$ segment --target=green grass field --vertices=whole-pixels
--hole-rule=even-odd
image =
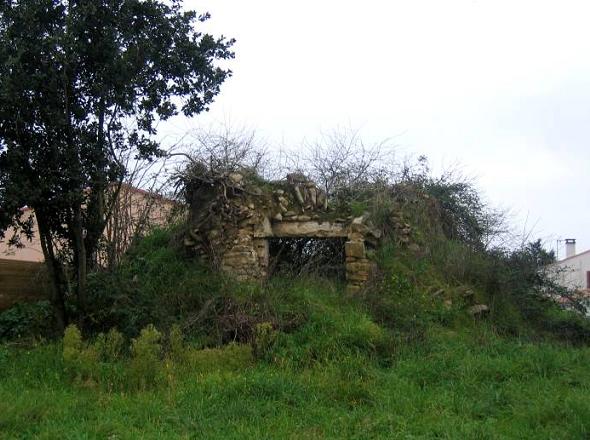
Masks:
[[[61,343],[46,343],[26,349],[4,346],[0,347],[0,437],[8,439],[29,438],[52,439],[227,438],[327,438],[572,439],[590,438],[590,350],[548,343],[534,343],[496,336],[485,323],[462,326],[457,330],[432,325],[420,344],[399,344],[392,350],[380,350],[381,329],[360,308],[340,299],[337,291],[322,287],[303,289],[300,284],[297,289],[312,311],[307,323],[294,332],[281,335],[267,360],[254,360],[249,346],[232,344],[214,349],[186,348],[188,359],[180,363],[163,361],[160,379],[143,390],[126,387],[124,374],[130,367],[125,360],[110,366],[93,380],[73,377],[64,364]]]
[[[345,296],[342,284],[321,278],[274,278],[263,286],[231,282],[178,255],[166,231],[160,231],[143,240],[116,272],[92,275],[93,308],[88,315],[94,320],[82,345],[73,351],[72,339],[31,342],[31,336],[0,344],[0,439],[324,439],[590,439],[590,350],[587,343],[587,321],[543,302],[534,327],[517,312],[513,297],[487,296],[494,308],[488,317],[476,320],[468,314],[460,293],[454,294],[451,307],[439,296],[428,293],[443,286],[446,292],[462,292],[466,285],[453,286],[440,273],[440,268],[424,260],[403,259],[403,253],[390,251],[381,258],[386,278],[365,296]],[[0,324],[18,337],[45,320],[42,305],[6,313]],[[115,326],[125,335],[124,350],[117,356],[105,358],[107,343],[97,334]],[[141,357],[132,341],[151,322],[162,332],[162,342],[143,340]],[[172,327],[185,324],[181,340],[173,344]],[[23,312],[30,309],[34,320]]]

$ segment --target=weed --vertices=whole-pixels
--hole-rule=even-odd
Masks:
[[[186,361],[186,348],[184,341],[184,336],[181,329],[179,325],[176,324],[171,327],[169,334],[168,341],[168,355],[171,360],[178,363],[182,363]]]
[[[162,362],[161,364],[162,348],[161,341],[162,337],[161,333],[152,325],[147,325],[141,332],[138,338],[132,340],[131,351],[132,356],[130,366],[130,380],[133,385],[140,389],[145,389],[154,385],[160,382],[162,373]]]
[[[69,325],[65,331],[63,341],[63,358],[66,368],[72,375],[81,380],[94,379],[97,375],[97,367],[99,359],[99,354],[95,348],[83,342],[81,333],[76,325]]]
[[[192,372],[205,373],[227,371],[240,371],[254,364],[254,360],[251,347],[248,345],[231,343],[223,347],[217,348],[195,349],[187,349],[185,366]]]
[[[115,362],[121,359],[125,341],[123,336],[119,331],[114,328],[112,328],[107,334],[101,333],[98,335],[94,344],[94,348],[98,353],[101,360],[105,362]]]
[[[256,359],[269,359],[277,339],[277,333],[270,322],[265,322],[256,325],[252,342],[252,348],[253,354]]]

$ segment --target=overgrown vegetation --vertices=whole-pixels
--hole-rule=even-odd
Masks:
[[[22,349],[0,348],[0,432],[7,438],[105,437],[120,438],[181,438],[197,434],[203,438],[431,438],[585,438],[589,433],[590,403],[588,399],[590,350],[546,342],[528,342],[524,339],[498,335],[490,324],[467,319],[453,324],[426,324],[419,341],[392,337],[389,327],[401,329],[397,323],[378,324],[360,301],[344,298],[339,291],[320,280],[290,281],[289,292],[308,304],[309,314],[305,322],[294,331],[277,331],[273,324],[261,323],[253,330],[257,341],[250,345],[232,343],[203,349],[191,341],[169,343],[163,331],[159,339],[153,327],[139,336],[135,343],[126,338],[122,357],[109,360],[98,355],[98,339],[86,339],[70,328],[63,343],[55,342]],[[410,318],[405,329],[414,326]],[[130,350],[141,343],[142,350]],[[75,356],[67,355],[73,347]]]
[[[225,63],[233,57],[233,40],[202,33],[197,29],[210,15],[182,10],[182,0],[21,0],[0,3],[0,238],[16,245],[38,233],[53,288],[49,301],[18,305],[0,314],[0,438],[535,438],[590,438],[590,326],[585,307],[551,277],[545,267],[555,259],[538,241],[509,244],[504,216],[488,206],[472,183],[453,172],[433,177],[423,156],[414,164],[396,164],[386,142],[365,145],[357,132],[335,131],[297,151],[271,158],[247,132],[192,133],[192,152],[163,151],[156,139],[158,123],[182,112],[186,117],[204,112],[231,73]],[[311,218],[367,228],[367,254],[379,268],[360,294],[345,295],[342,239],[278,238],[271,245],[273,277],[266,282],[237,282],[186,253],[197,226],[221,236],[244,206],[227,204],[227,189],[252,197],[293,192],[289,205],[321,214]],[[186,157],[191,163],[177,172],[177,195],[192,205],[193,222],[154,230],[144,237],[156,195],[148,194],[140,213],[134,207],[134,191],[123,182],[152,181],[151,190],[161,181],[147,174],[151,166],[164,168],[161,158]],[[280,204],[272,219],[281,222],[290,210]],[[553,299],[566,299],[573,310],[563,310]],[[217,212],[216,229],[206,227]]]
[[[219,62],[233,58],[233,41],[201,32],[198,28],[210,15],[182,9],[182,1],[92,0],[55,0],[49,1],[24,0],[0,2],[0,240],[4,239],[6,229],[11,226],[13,234],[6,239],[15,244],[38,234],[53,288],[51,301],[57,325],[63,330],[69,319],[67,302],[75,300],[77,309],[84,311],[87,305],[87,275],[98,266],[99,247],[105,228],[118,205],[120,189],[129,169],[129,155],[136,160],[148,160],[165,155],[155,137],[158,123],[180,113],[190,117],[205,111],[219,92],[221,85],[232,73]],[[34,214],[21,211],[26,206],[33,208]]]
[[[82,312],[69,302],[70,314],[81,326],[69,325],[62,340],[39,341],[46,331],[33,325],[42,316],[43,306],[25,306],[0,314],[0,334],[6,340],[26,347],[0,346],[0,429],[10,437],[57,437],[67,425],[69,434],[120,437],[186,437],[198,430],[204,437],[397,438],[583,438],[590,434],[590,376],[586,368],[590,355],[590,323],[582,314],[561,309],[547,294],[568,295],[543,268],[554,259],[537,240],[512,249],[501,244],[502,216],[488,209],[470,183],[449,175],[432,178],[423,159],[417,165],[389,176],[372,175],[354,182],[345,198],[341,172],[331,197],[340,215],[365,216],[383,234],[380,243],[371,243],[370,257],[378,264],[379,271],[361,295],[345,295],[342,279],[323,276],[324,269],[306,270],[307,253],[314,254],[315,261],[333,265],[338,240],[321,242],[309,250],[307,242],[291,242],[289,258],[280,260],[283,269],[265,283],[239,283],[191,258],[181,244],[185,228],[183,224],[156,230],[133,245],[114,270],[96,271],[88,276],[88,305]],[[250,172],[244,176],[260,185],[263,180]],[[32,325],[12,326],[20,319]]]

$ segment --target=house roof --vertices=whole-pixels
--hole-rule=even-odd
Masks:
[[[126,183],[122,183],[120,187],[124,188],[128,191],[140,194],[158,199],[176,205],[181,204],[176,200],[172,199],[161,194],[136,187]]]
[[[552,264],[554,264],[560,263],[574,259],[580,256],[585,255],[590,253],[590,249],[582,252],[581,252],[569,257],[567,257]]]

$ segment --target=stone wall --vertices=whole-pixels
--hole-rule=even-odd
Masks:
[[[200,192],[194,197],[198,202],[191,206],[191,228],[185,244],[198,254],[209,260],[221,270],[240,280],[262,280],[269,276],[269,239],[289,237],[326,238],[347,238],[345,245],[347,288],[350,293],[359,292],[368,280],[375,269],[374,264],[367,256],[367,242],[374,244],[379,235],[371,228],[366,216],[354,218],[350,216],[338,217],[328,209],[325,194],[299,174],[289,175],[286,182],[281,187],[264,190],[257,186],[249,186],[245,180],[233,173],[228,176],[218,176],[216,180],[209,178],[206,185],[196,186]]]
[[[265,219],[263,223],[269,222],[266,226],[258,224],[245,224],[238,231],[237,235],[232,244],[224,253],[221,258],[221,270],[241,280],[252,280],[263,279],[268,276],[269,258],[269,238],[297,237],[320,238],[337,238],[344,237],[348,239],[345,244],[347,291],[351,293],[359,292],[370,278],[375,269],[375,265],[367,256],[367,247],[364,234],[358,231],[359,227],[358,223],[345,224],[341,223],[306,221],[272,221]]]

